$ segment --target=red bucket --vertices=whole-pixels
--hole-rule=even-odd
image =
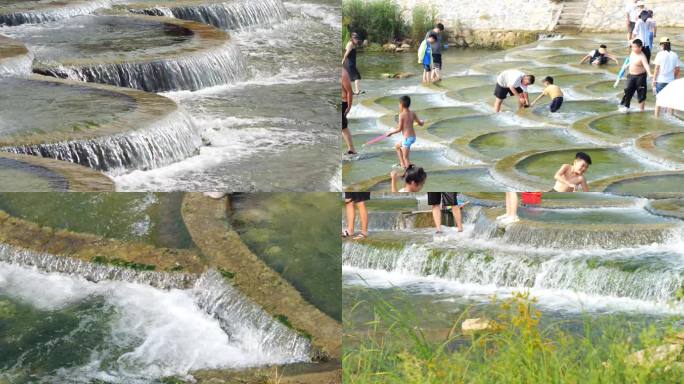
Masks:
[[[522,203],[526,205],[541,205],[542,201],[542,193],[540,192],[522,192],[521,195]]]

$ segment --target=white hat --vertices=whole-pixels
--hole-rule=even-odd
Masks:
[[[645,2],[643,0],[639,0],[636,2],[636,6],[645,6]]]

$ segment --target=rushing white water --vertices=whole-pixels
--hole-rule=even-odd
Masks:
[[[257,1],[239,1],[209,2],[205,4],[172,6],[168,7],[154,6],[150,8],[136,9],[130,10],[133,12],[154,15],[172,16],[180,19],[191,20],[212,25],[224,29],[238,29],[261,24],[279,22],[287,16],[285,8],[280,0],[259,0]]]
[[[30,75],[32,71],[33,55],[30,53],[26,55],[21,55],[3,59],[0,59],[0,77],[26,77]]]
[[[275,320],[236,290],[215,271],[210,271],[199,277],[189,289],[168,288],[161,289],[150,286],[150,275],[177,275],[175,274],[147,272],[143,275],[104,271],[108,269],[121,270],[116,267],[93,265],[81,262],[58,260],[63,258],[37,255],[10,249],[4,246],[0,250],[0,294],[30,305],[38,310],[59,311],[71,305],[97,300],[104,301],[105,312],[114,313],[108,319],[99,306],[82,321],[107,321],[111,330],[102,339],[91,339],[89,362],[84,364],[61,368],[53,372],[45,372],[44,382],[90,382],[97,380],[126,383],[149,383],[151,379],[174,375],[188,377],[194,370],[212,368],[237,368],[304,361],[309,361],[310,342]],[[12,370],[21,372],[22,362],[49,345],[31,345]],[[15,263],[26,263],[37,268],[15,265]]]
[[[133,169],[148,169],[160,167],[186,158],[195,154],[202,142],[197,128],[183,112],[178,111],[155,123],[151,126],[139,130],[93,139],[2,148],[3,150],[16,153],[28,154],[57,159],[80,164],[115,175],[121,174]]]
[[[139,89],[151,92],[160,92],[182,90],[189,90],[193,91],[208,87],[238,82],[246,78],[246,62],[240,50],[233,43],[227,43],[221,47],[187,55],[148,62],[125,62],[114,64],[98,64],[73,67],[58,66],[36,69],[40,74],[88,82],[94,82]]]
[[[88,0],[79,2],[65,3],[56,3],[56,5],[45,7],[44,9],[16,12],[12,12],[5,14],[0,14],[0,25],[13,26],[24,24],[29,24],[49,22],[80,15],[89,14],[98,9],[111,7],[113,1],[107,0]]]

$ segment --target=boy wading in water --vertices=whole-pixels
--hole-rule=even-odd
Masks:
[[[463,230],[461,208],[468,204],[466,201],[463,205],[458,205],[458,192],[427,192],[428,204],[432,206],[432,213],[437,235],[441,233],[441,227],[442,209],[446,210],[450,206],[452,207],[452,211],[456,227],[458,228],[458,232],[462,232]]]
[[[592,65],[602,65],[607,64],[609,59],[614,61],[619,66],[619,62],[616,57],[608,53],[606,44],[601,44],[598,49],[596,49],[590,52],[585,56],[583,58],[578,64],[582,64],[589,60]]]
[[[636,91],[640,108],[643,113],[645,107],[645,103],[647,96],[647,76],[651,76],[648,60],[642,51],[643,45],[641,39],[635,39],[632,43],[632,50],[629,61],[629,74],[627,79],[623,97],[620,104],[620,111],[626,112],[630,107],[631,99]]]
[[[356,48],[362,44],[359,34],[356,32],[351,33],[351,41],[348,42],[342,62],[343,66],[349,74],[350,78],[354,83],[354,94],[357,95],[361,93],[360,84],[361,76],[357,68],[356,63]]]
[[[430,31],[426,37],[426,38],[421,44],[418,51],[418,57],[419,61],[423,66],[423,83],[429,84],[432,80],[432,73],[433,63],[432,46],[437,40],[437,34],[432,31]],[[441,54],[440,59],[441,61]],[[441,63],[440,66],[441,69]]]
[[[348,114],[352,106],[353,98],[350,79],[347,71],[343,68],[341,77],[342,89],[342,132],[343,138],[347,146],[347,155],[355,155],[356,153],[348,126],[347,114]]]
[[[442,23],[438,23],[433,29],[426,34],[426,40],[429,39],[431,34],[435,34],[434,41],[430,43],[431,47],[432,59],[432,69],[431,82],[437,82],[441,80],[442,60],[442,37],[444,29],[444,25]]]
[[[400,162],[400,166],[406,171],[410,165],[409,155],[411,146],[416,142],[416,134],[412,124],[415,122],[421,126],[424,126],[424,121],[419,119],[415,113],[408,108],[410,108],[411,100],[409,96],[402,96],[399,100],[400,110],[398,126],[396,130],[388,132],[386,135],[388,137],[399,132],[403,132],[404,139],[399,143],[395,144],[395,148]]]
[[[547,95],[551,100],[549,107],[551,112],[557,112],[562,105],[563,101],[563,94],[560,88],[556,85],[554,85],[554,80],[551,76],[547,76],[543,81],[545,86],[544,90],[530,105],[531,108],[538,100]]]
[[[563,164],[554,176],[556,182],[553,188],[550,192],[574,192],[578,191],[589,192],[589,191],[584,174],[592,163],[592,161],[589,155],[583,152],[578,152],[572,165],[568,164]]]
[[[519,109],[529,106],[529,96],[527,92],[527,86],[534,84],[536,78],[532,75],[528,75],[521,71],[513,69],[502,71],[497,77],[497,82],[494,93],[496,100],[494,106],[495,112],[500,112],[503,101],[509,95],[518,97]]]

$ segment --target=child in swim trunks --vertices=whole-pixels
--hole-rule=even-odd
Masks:
[[[409,170],[408,168],[403,176],[399,176],[398,172],[394,170],[390,173],[391,181],[391,192],[395,193],[398,192],[404,193],[409,192],[418,192],[422,189],[427,178],[427,175],[423,168],[410,165]],[[403,177],[405,184],[403,188],[399,189],[397,187],[397,182],[400,177]]]
[[[389,132],[385,135],[388,137],[399,132],[403,132],[404,139],[399,143],[397,143],[395,147],[400,162],[400,166],[405,170],[409,168],[410,163],[409,158],[411,146],[416,142],[416,134],[412,124],[415,122],[421,126],[424,126],[424,121],[419,119],[415,113],[409,109],[411,102],[410,96],[404,96],[400,97],[399,102],[400,108],[399,121],[397,129]]]
[[[563,102],[563,94],[561,90],[558,86],[554,84],[554,79],[550,76],[544,77],[543,83],[545,87],[543,92],[530,104],[530,108],[531,107],[544,96],[548,96],[551,100],[549,107],[551,112],[557,112],[560,108]]]
[[[592,163],[591,157],[587,154],[583,152],[578,152],[572,165],[568,164],[563,164],[554,176],[556,182],[553,188],[550,192],[573,192],[580,191],[589,192],[586,180],[584,174]]]

